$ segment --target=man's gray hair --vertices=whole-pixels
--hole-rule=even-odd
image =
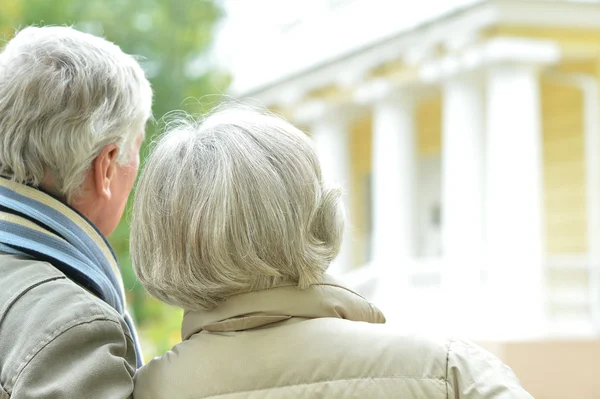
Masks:
[[[0,54],[0,175],[22,183],[38,186],[50,175],[56,192],[69,200],[80,187],[93,160],[105,145],[116,144],[119,149],[118,162],[129,163],[129,150],[143,130],[151,112],[152,90],[141,68],[134,58],[122,52],[119,47],[101,38],[66,27],[29,27],[22,30],[8,43]]]
[[[324,183],[316,152],[309,137],[286,121],[276,116],[236,106],[219,110],[200,122],[185,120],[170,129],[159,141],[146,162],[137,187],[133,207],[131,233],[131,254],[137,276],[150,294],[167,303],[191,310],[212,309],[229,297],[238,293],[268,288],[281,281],[291,281],[303,289],[319,280],[339,251],[342,237],[345,216],[341,200],[341,190]]]

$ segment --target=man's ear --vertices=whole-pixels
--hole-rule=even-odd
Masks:
[[[115,175],[116,171],[116,164],[118,153],[118,149],[115,144],[111,144],[104,147],[100,153],[93,162],[93,169],[94,185],[97,195],[108,200],[111,198],[111,182]]]

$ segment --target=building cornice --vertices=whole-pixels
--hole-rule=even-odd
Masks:
[[[530,27],[545,27],[587,29],[600,29],[600,5],[590,3],[555,1],[511,0],[490,0],[479,2],[451,13],[358,50],[337,59],[327,62],[248,92],[232,93],[235,97],[255,99],[268,106],[292,107],[306,100],[306,95],[319,88],[334,85],[345,88],[358,86],[369,81],[373,71],[386,63],[402,61],[408,71],[416,68],[420,77],[431,80],[428,73],[440,77],[448,73],[440,70],[453,69],[453,63],[485,62],[501,59],[509,46],[512,51],[529,48],[525,42],[509,42],[509,38],[489,42],[483,54],[479,49],[469,56],[463,56],[465,48],[476,48],[472,45],[480,41],[486,29],[500,25],[522,25]],[[548,43],[537,42],[535,52],[528,54],[527,50],[523,52],[523,58],[555,58],[556,49]],[[472,55],[478,52],[484,55],[478,60]]]

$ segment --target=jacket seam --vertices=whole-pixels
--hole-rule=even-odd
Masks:
[[[323,287],[333,287],[341,289],[346,291],[361,298],[366,301],[371,305],[371,303],[364,297],[360,294],[354,291],[353,290],[338,284],[332,283],[322,283],[320,284],[316,284],[316,286]]]
[[[37,287],[50,282],[67,278],[64,276],[55,276],[34,283],[19,291],[15,294],[8,300],[6,305],[0,310],[0,326],[4,320],[7,316],[10,310],[16,302],[32,290]]]
[[[220,393],[213,395],[205,396],[202,398],[215,398],[228,395],[264,391],[283,388],[289,388],[335,382],[340,382],[370,380],[405,380],[428,381],[434,381],[443,382],[445,381],[443,377],[426,377],[404,376],[398,376],[366,377],[334,379],[329,379],[318,381],[304,383],[267,387],[269,388],[261,388]]]
[[[72,329],[79,326],[96,322],[100,322],[104,321],[113,323],[119,327],[123,332],[126,337],[131,339],[118,322],[96,314],[94,317],[87,316],[75,319],[70,323],[62,326],[52,332],[47,339],[43,340],[28,353],[17,369],[10,381],[13,387],[20,376],[33,359],[49,345],[61,336]]]
[[[446,361],[445,381],[446,393],[446,399],[450,399],[449,396],[449,378],[448,380],[449,374],[449,361],[451,348],[454,341],[453,339],[450,339],[448,343]]]
[[[89,307],[89,311],[85,315],[72,319],[50,331],[44,330],[45,336],[24,355],[11,379],[7,379],[9,386],[13,386],[20,375],[33,358],[50,343],[60,336],[65,332],[78,325],[98,320],[102,320],[111,321],[118,324],[116,320],[111,320],[110,315],[105,312],[93,298],[87,298],[91,294],[84,291],[81,287],[65,276],[61,275],[52,277],[31,285],[25,289],[21,290],[19,294],[15,295],[12,303],[5,311],[0,321],[3,321],[7,316],[10,309],[20,300],[36,288],[55,281],[64,280],[73,284],[78,290],[73,293],[74,296],[82,296]]]
[[[10,396],[6,390],[4,388],[0,382],[0,398],[10,398]]]

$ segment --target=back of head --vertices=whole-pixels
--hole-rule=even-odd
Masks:
[[[134,266],[139,279],[151,294],[168,303],[188,309],[211,309],[230,296],[238,293],[268,288],[281,281],[291,281],[304,288],[318,281],[338,252],[341,242],[344,220],[339,188],[328,187],[323,180],[317,156],[309,138],[295,127],[278,117],[244,108],[236,107],[219,110],[200,122],[183,121],[165,134],[147,160],[136,191],[132,218],[131,249]]]
[[[141,134],[150,115],[152,92],[142,70],[136,61],[113,44],[101,38],[66,27],[28,27],[19,32],[6,46],[0,54],[0,175],[22,183],[37,185],[50,176],[56,193],[68,199],[76,192],[93,160],[105,145],[116,144],[120,150],[120,161],[126,162],[127,147],[133,144],[137,135]]]

